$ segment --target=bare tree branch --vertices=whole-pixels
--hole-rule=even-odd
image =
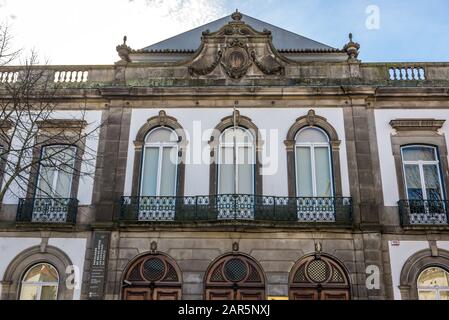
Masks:
[[[31,52],[19,68],[13,67],[18,74],[16,80],[0,82],[0,158],[2,162],[0,166],[0,176],[3,180],[0,190],[0,204],[7,194],[17,197],[46,198],[73,198],[77,191],[72,189],[75,184],[71,182],[87,177],[93,177],[95,173],[95,165],[99,156],[97,148],[90,147],[91,140],[99,139],[99,131],[102,123],[88,123],[87,102],[83,103],[69,111],[62,112],[58,106],[58,100],[62,89],[58,83],[54,81],[54,72],[46,68],[46,64],[40,66],[36,52]],[[0,26],[0,63],[7,63],[18,57],[18,51],[11,51],[10,42],[12,38],[8,33],[8,27]]]

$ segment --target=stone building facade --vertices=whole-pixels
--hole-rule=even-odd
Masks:
[[[18,219],[23,210],[16,196],[6,197],[0,215],[0,298],[9,299],[27,298],[27,288],[45,298],[45,286],[58,289],[47,297],[62,299],[334,299],[449,299],[449,228],[447,204],[449,180],[447,151],[449,130],[449,63],[364,63],[358,59],[359,45],[351,38],[343,49],[333,48],[236,12],[232,15],[141,50],[132,50],[125,42],[116,48],[121,60],[110,66],[47,66],[63,89],[53,98],[62,115],[84,103],[87,107],[88,125],[102,124],[98,140],[90,142],[98,154],[94,177],[82,179],[73,185],[72,197],[78,200],[75,219],[55,222]],[[0,85],[14,80],[15,67],[0,68]],[[29,275],[45,269],[49,279],[35,282]]]

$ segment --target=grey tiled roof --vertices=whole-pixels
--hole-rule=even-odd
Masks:
[[[333,52],[339,50],[329,46],[294,33],[259,20],[243,14],[242,22],[243,21],[259,31],[266,29],[272,31],[273,40],[273,44],[276,49],[280,51],[301,51],[324,52]],[[140,51],[153,52],[191,52],[197,50],[201,44],[201,40],[202,32],[208,30],[212,32],[219,30],[223,26],[232,20],[231,15],[225,17],[199,27],[165,40],[141,49]]]

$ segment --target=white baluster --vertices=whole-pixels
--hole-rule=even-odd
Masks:
[[[59,71],[55,71],[54,76],[54,81],[55,83],[59,82],[60,71],[59,73]]]

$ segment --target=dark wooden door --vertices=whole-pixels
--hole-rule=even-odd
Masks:
[[[232,289],[210,289],[206,290],[206,300],[226,300],[230,301],[235,300],[264,300],[265,296],[265,293],[263,289],[255,289],[249,288],[247,289],[239,289],[235,291]]]
[[[325,290],[321,292],[321,300],[349,300],[349,298],[350,296],[348,291],[346,290]]]
[[[264,300],[264,294],[265,296],[264,290],[256,289],[241,289],[237,291],[237,300]]]
[[[295,290],[291,292],[292,300],[317,300],[319,299],[319,295],[317,290]]]
[[[350,300],[350,295],[348,290],[336,290],[332,289],[328,290],[322,290],[322,291],[315,289],[298,289],[296,290],[291,290],[291,299],[294,300]]]
[[[126,288],[124,291],[124,300],[130,300],[141,301],[152,300],[151,291],[150,289],[142,288]]]
[[[180,300],[182,297],[182,288],[181,273],[179,268],[173,259],[161,253],[151,253],[140,257],[133,262],[126,272],[123,283],[124,287],[122,297],[125,300]]]
[[[153,300],[179,300],[181,296],[181,290],[177,289],[157,288],[153,290],[145,288],[126,288],[124,291],[124,300],[146,301]]]
[[[162,288],[158,288],[154,290],[154,295],[153,293],[154,300],[180,300],[181,296],[181,289],[170,289]]]
[[[232,289],[226,289],[222,290],[218,289],[209,289],[207,290],[206,291],[206,300],[233,300],[234,293]]]
[[[293,269],[290,275],[290,291],[289,296],[291,300],[351,300],[349,280],[346,271],[338,262],[331,258],[319,254],[315,254],[307,257],[299,261]]]
[[[224,256],[212,263],[206,274],[205,297],[206,300],[265,300],[265,279],[261,267],[251,258],[242,254],[233,253]]]

